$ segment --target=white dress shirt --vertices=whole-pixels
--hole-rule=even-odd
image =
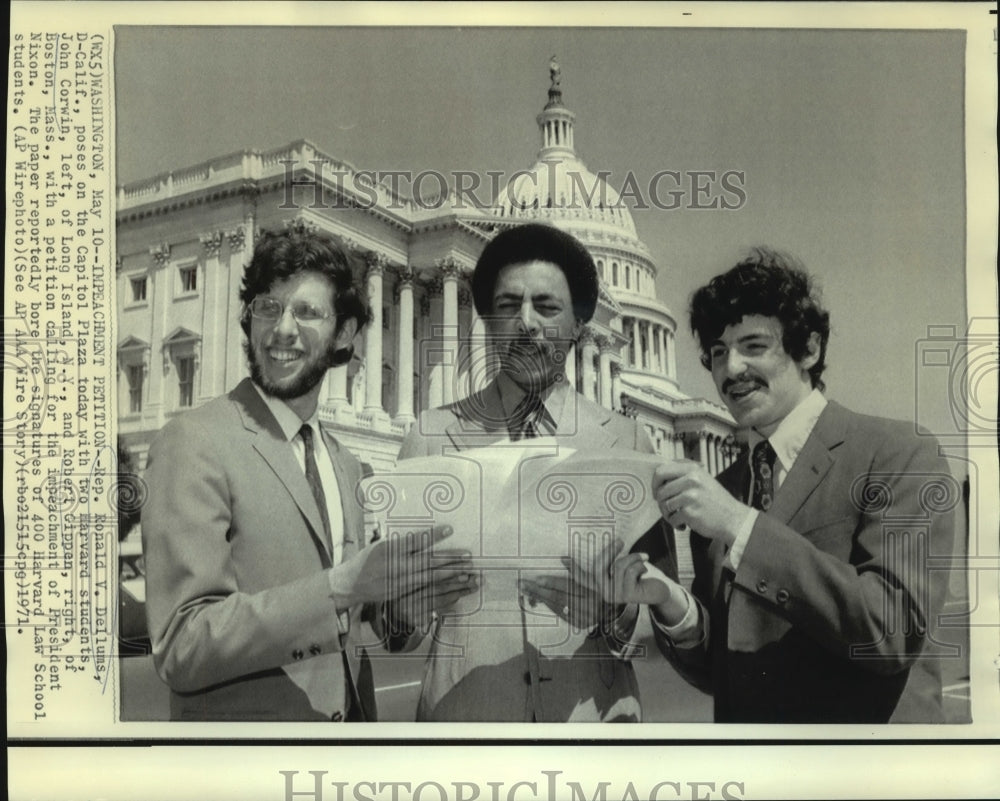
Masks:
[[[791,470],[798,455],[806,443],[827,403],[826,397],[817,389],[813,389],[779,424],[775,431],[767,438],[776,454],[776,459],[773,478],[775,495]],[[682,588],[687,599],[687,609],[684,616],[676,625],[668,626],[653,615],[654,622],[673,642],[678,647],[692,647],[704,641],[707,636],[707,625],[702,626],[698,606],[686,588]],[[750,464],[751,478],[747,497],[743,499],[748,505],[748,510],[727,555],[727,560],[734,571],[737,569],[760,511],[749,507],[754,483],[752,459]],[[755,446],[766,438],[754,429],[750,429],[748,459]]]
[[[304,423],[310,425],[313,431],[314,455],[326,503],[330,526],[331,544],[331,564],[336,565],[341,561],[343,553],[343,508],[341,503],[339,486],[320,425],[317,410],[309,420],[304,421],[280,399],[269,396],[254,384],[258,392],[277,421],[285,438],[290,444],[300,469],[305,473],[305,445],[299,431]]]
[[[338,565],[343,558],[344,518],[338,482],[320,426],[317,411],[308,421],[304,421],[283,401],[268,395],[255,384],[255,388],[275,418],[285,438],[290,444],[297,462],[305,475],[305,444],[299,432],[304,423],[310,425],[313,431],[313,451],[327,507],[331,540],[331,565]],[[343,659],[342,653],[319,654],[310,659],[284,665],[283,670],[307,695],[313,708],[331,718],[338,713],[341,719],[345,716],[347,698],[346,685],[342,682],[329,682],[329,662],[339,666]],[[349,612],[345,610],[338,615],[338,626],[343,636],[349,630]],[[333,577],[331,571],[331,590]]]

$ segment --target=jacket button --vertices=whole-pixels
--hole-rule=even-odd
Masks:
[[[757,582],[756,588],[759,593],[766,593],[768,589],[768,583],[766,579],[762,579]]]
[[[314,643],[309,646],[309,652],[313,657],[321,653],[321,647],[317,644]]]
[[[779,589],[776,594],[776,598],[777,602],[782,604],[786,603],[789,599],[789,594],[787,590],[783,589]]]
[[[343,721],[343,717],[344,717],[342,712],[338,710],[333,713],[331,717],[332,722],[339,722]]]
[[[303,659],[304,655],[303,651],[300,649],[296,649],[292,651],[292,656],[294,660],[299,660]]]
[[[523,675],[523,679],[526,684],[530,685],[531,683],[531,676],[530,672],[526,671]]]

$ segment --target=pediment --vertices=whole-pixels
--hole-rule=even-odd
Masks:
[[[163,342],[165,347],[177,344],[194,342],[201,340],[201,335],[184,327],[176,327],[169,335],[165,337]]]
[[[149,343],[137,337],[131,335],[122,340],[118,345],[118,350],[136,350],[147,349],[150,347]]]

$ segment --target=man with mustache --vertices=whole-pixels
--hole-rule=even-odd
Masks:
[[[696,292],[690,304],[691,325],[723,401],[749,438],[749,453],[714,478],[694,461],[665,463],[654,476],[654,490],[665,519],[675,526],[690,525],[695,574],[691,596],[671,581],[641,581],[621,590],[624,598],[649,602],[660,648],[687,677],[713,693],[717,722],[888,722],[935,627],[946,590],[948,571],[929,567],[927,558],[952,554],[954,509],[961,495],[933,439],[907,423],[860,415],[824,398],[822,381],[830,324],[808,277],[794,261],[774,251],[756,248],[749,257]],[[942,720],[937,660],[919,660],[923,695],[914,687],[910,718],[930,722]]]
[[[423,413],[402,444],[399,460],[540,437],[554,437],[560,448],[626,449],[652,453],[651,443],[639,423],[589,401],[566,381],[565,366],[575,340],[596,309],[599,285],[595,264],[583,245],[567,233],[546,224],[527,224],[500,232],[483,250],[471,279],[474,301],[500,363],[499,375],[482,390],[456,403]],[[486,721],[638,721],[641,715],[634,671],[627,659],[627,641],[635,625],[637,608],[603,604],[600,597],[564,577],[562,585],[522,583],[521,610],[517,619],[493,626],[444,616],[436,626],[418,709],[417,720]],[[670,527],[658,525],[643,538],[643,548],[664,573],[676,576],[676,559]],[[510,509],[511,547],[516,547],[517,509]],[[418,631],[403,647],[414,647],[421,637]],[[558,649],[545,647],[566,634]]]
[[[183,720],[270,720],[373,721],[376,713],[370,662],[363,648],[362,618],[381,628],[382,601],[416,595],[423,600],[405,608],[443,608],[477,587],[466,552],[436,549],[432,566],[428,548],[451,532],[419,532],[407,540],[365,542],[362,512],[354,491],[362,473],[360,463],[319,425],[318,398],[327,369],[351,359],[355,335],[369,320],[368,306],[354,282],[347,255],[331,238],[297,222],[279,233],[261,232],[244,275],[240,295],[250,377],[226,395],[174,418],[151,444],[145,479],[150,491],[141,516],[147,575],[147,615],[156,669],[171,689],[171,716]]]

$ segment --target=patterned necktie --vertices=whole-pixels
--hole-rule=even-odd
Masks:
[[[304,424],[299,431],[305,446],[305,457],[306,477],[319,509],[326,544],[332,554],[332,536],[326,500],[314,455],[313,432],[310,424]]]
[[[777,455],[767,439],[758,443],[753,449],[752,460],[754,476],[753,491],[751,506],[764,512],[768,511],[772,504],[774,493],[774,466]]]

